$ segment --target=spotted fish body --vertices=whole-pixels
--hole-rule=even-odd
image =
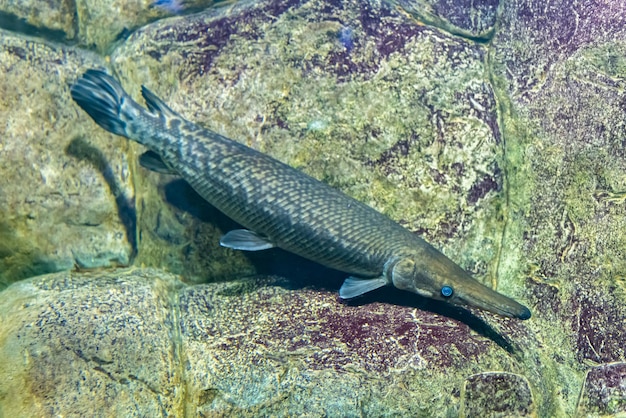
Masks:
[[[89,70],[71,89],[75,101],[103,128],[141,143],[153,152],[153,165],[180,175],[207,201],[247,229],[232,231],[222,238],[222,244],[235,249],[258,250],[276,246],[324,265],[354,275],[347,280],[340,292],[342,297],[349,298],[388,284],[429,297],[463,305],[472,305],[504,315],[524,319],[531,316],[527,308],[481,284],[425,241],[377,211],[329,186],[267,155],[185,120],[144,87],[142,91],[148,110],[135,103],[113,78],[101,71]]]

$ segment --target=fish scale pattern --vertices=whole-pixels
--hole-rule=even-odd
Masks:
[[[428,244],[417,236],[370,207],[311,177],[302,172],[258,151],[180,118],[173,116],[143,114],[139,117],[127,122],[127,132],[131,138],[145,144],[160,155],[166,163],[188,181],[203,198],[244,227],[266,237],[278,247],[333,268],[363,277],[374,277],[382,274],[384,265],[392,257],[412,253]]]

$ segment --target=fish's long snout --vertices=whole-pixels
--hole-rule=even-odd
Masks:
[[[515,318],[522,320],[528,320],[531,316],[531,311],[527,307],[508,297],[497,292],[473,279],[468,279],[475,283],[458,287],[455,297],[456,303],[477,308],[508,317]]]
[[[416,293],[429,293],[438,299],[456,305],[476,308],[494,313],[502,316],[526,320],[532,316],[529,309],[511,298],[499,293],[475,279],[463,269],[434,248],[429,247],[422,254],[424,263],[419,270],[425,272],[417,275],[414,285]]]

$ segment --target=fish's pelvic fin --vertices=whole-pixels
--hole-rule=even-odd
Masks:
[[[275,247],[275,245],[267,240],[267,239],[252,231],[244,229],[239,229],[230,231],[220,238],[220,244],[221,246],[237,250],[252,251],[256,251],[268,249]]]
[[[161,114],[166,117],[179,117],[179,115],[175,112],[162,100],[158,96],[152,92],[146,87],[142,85],[142,95],[145,101],[146,105],[151,112]]]
[[[350,299],[359,296],[387,285],[389,283],[387,278],[382,276],[370,279],[364,278],[359,278],[351,276],[346,279],[339,290],[339,294],[342,299]]]
[[[168,167],[157,153],[152,151],[148,151],[139,156],[139,162],[141,166],[151,171],[157,172],[163,174],[171,174],[175,175],[178,174],[176,171]]]

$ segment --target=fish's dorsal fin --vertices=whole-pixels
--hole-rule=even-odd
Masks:
[[[157,172],[163,174],[171,174],[175,175],[179,173],[169,167],[165,164],[160,156],[155,152],[151,151],[147,151],[139,157],[139,162],[141,166],[149,170]]]
[[[346,279],[339,290],[339,294],[342,299],[351,299],[382,287],[390,283],[387,278],[382,276],[374,278],[359,278],[351,276]]]
[[[249,251],[258,251],[273,248],[275,245],[267,240],[267,239],[252,231],[244,229],[239,229],[230,231],[220,238],[220,245],[231,249]]]
[[[142,95],[149,110],[154,113],[155,112],[161,114],[166,117],[179,117],[179,115],[175,112],[162,100],[158,96],[152,92],[146,87],[142,85]]]

